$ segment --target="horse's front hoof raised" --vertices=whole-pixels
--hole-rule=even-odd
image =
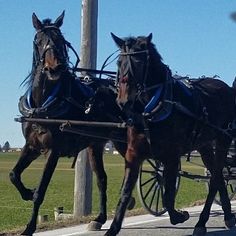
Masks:
[[[32,189],[26,189],[22,194],[21,192],[22,199],[26,201],[32,201],[33,200],[33,196],[35,191],[35,189],[30,190]]]
[[[192,236],[205,236],[207,231],[206,228],[207,227],[195,227],[193,232]]]
[[[225,225],[227,229],[230,229],[234,227],[236,223],[236,220],[234,214],[231,219],[227,220],[225,220]]]
[[[179,223],[182,223],[188,220],[190,216],[188,212],[186,211],[176,211],[175,214],[173,214],[170,218],[170,220],[171,224],[175,225]]]
[[[91,221],[88,225],[87,229],[90,231],[99,231],[101,229],[102,225],[100,222],[95,221]]]

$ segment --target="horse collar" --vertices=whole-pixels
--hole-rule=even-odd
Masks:
[[[168,72],[167,77],[165,83],[162,83],[155,86],[156,90],[155,94],[153,96],[145,107],[144,109],[143,116],[152,122],[157,122],[166,119],[171,113],[173,108],[173,104],[166,101],[172,101],[173,99],[173,85],[174,81],[172,77],[171,77]],[[152,89],[153,89],[154,85],[152,88],[150,87]]]

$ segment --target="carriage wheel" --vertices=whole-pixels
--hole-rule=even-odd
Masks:
[[[225,167],[223,170],[223,175],[225,180],[225,184],[227,188],[229,198],[231,201],[234,197],[236,193],[236,168],[234,167],[229,168]],[[214,202],[217,204],[221,206],[222,205],[221,202],[220,197],[218,191],[217,194],[215,197]],[[205,175],[209,177],[210,179],[210,173],[206,168],[205,170]],[[209,191],[209,181],[207,181],[206,184],[207,191]]]
[[[163,214],[167,211],[164,205],[163,206],[164,184],[163,171],[164,169],[163,164],[159,161],[150,159],[146,159],[143,163],[140,169],[137,185],[137,187],[140,199],[142,205],[147,211],[153,215],[158,216],[162,215]],[[178,175],[176,183],[176,191],[177,193],[178,189],[180,181],[180,176]]]

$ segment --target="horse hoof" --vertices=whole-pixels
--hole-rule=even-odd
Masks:
[[[101,229],[102,225],[102,224],[96,221],[91,221],[88,225],[87,229],[89,230],[87,231],[99,231]]]
[[[20,234],[23,235],[32,236],[36,229],[36,226],[33,226],[33,227],[27,224],[27,226],[23,232]]]
[[[25,231],[20,234],[23,235],[32,236],[33,234],[28,233],[26,229]]]
[[[104,235],[105,236],[115,236],[118,235],[114,232],[111,232],[109,229]]]
[[[190,217],[189,213],[186,211],[176,211],[175,215],[172,217],[171,216],[170,222],[171,220],[171,224],[175,225],[181,223],[182,223],[188,220]]]
[[[225,225],[227,229],[230,229],[234,227],[236,223],[236,220],[234,216],[229,220],[225,220]]]
[[[119,232],[119,231],[115,225],[113,223],[110,228],[109,228],[107,232],[106,230],[106,234],[105,232],[104,236],[116,236]]]
[[[187,211],[183,211],[182,213],[184,216],[184,221],[187,221],[190,217],[189,213]]]
[[[206,232],[206,227],[195,227],[193,232],[192,236],[205,236],[207,231]]]

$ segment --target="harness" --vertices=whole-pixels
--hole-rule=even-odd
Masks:
[[[78,109],[85,111],[85,106],[81,105],[74,97],[72,93],[72,88],[78,90],[77,94],[80,94],[87,100],[94,96],[94,92],[93,89],[82,83],[78,78],[68,84],[67,90],[64,91],[62,97],[59,93],[61,89],[64,89],[60,80],[56,86],[55,86],[50,95],[44,103],[39,107],[34,107],[32,100],[32,92],[29,88],[24,95],[20,98],[18,106],[20,111],[22,115],[26,117],[51,118],[56,118],[61,117],[69,111],[72,106]]]
[[[142,50],[144,51],[130,52],[123,52],[119,54],[122,56],[127,56],[127,60],[129,65],[128,69],[123,76],[126,76],[129,72],[133,77],[135,76],[131,60],[131,56],[146,53],[147,57],[147,62],[146,67],[143,78],[143,82],[137,80],[137,88],[136,99],[132,102],[134,103],[138,101],[144,105],[144,110],[142,114],[143,118],[143,122],[142,123],[146,137],[150,144],[150,140],[149,123],[152,122],[153,123],[162,121],[168,118],[172,113],[174,108],[175,109],[196,121],[195,122],[195,127],[193,131],[192,138],[193,142],[200,131],[197,124],[207,126],[224,134],[232,138],[234,132],[233,127],[235,128],[235,121],[230,122],[227,128],[223,129],[213,124],[208,121],[208,115],[206,107],[200,101],[199,108],[199,112],[197,113],[191,110],[191,106],[189,107],[176,100],[175,99],[173,90],[177,83],[179,83],[183,93],[190,95],[193,90],[194,86],[191,82],[191,79],[182,78],[178,79],[174,79],[167,70],[165,82],[161,83],[151,86],[147,87],[146,83],[148,75],[149,61],[150,56],[148,50]],[[140,95],[149,91],[155,89],[154,95],[152,96],[150,100],[145,103]],[[128,118],[128,125],[131,126],[135,124],[133,119]],[[131,107],[135,105],[132,103]]]

